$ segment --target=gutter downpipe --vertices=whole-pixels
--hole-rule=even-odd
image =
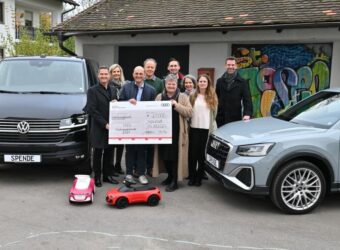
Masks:
[[[63,41],[67,39],[68,38],[70,37],[66,37],[64,36],[62,31],[58,31],[57,33],[58,43],[59,47],[64,51],[70,55],[73,56],[78,56],[77,54],[67,48],[63,45]]]
[[[67,48],[63,45],[63,43],[68,37],[67,38],[63,35],[62,31],[58,31],[57,33],[58,43],[59,47],[64,51],[70,55],[73,56],[77,56],[77,54]],[[73,7],[71,9],[63,11],[61,15],[61,22],[65,21],[64,20],[64,15],[71,11],[73,11],[76,7],[76,5],[73,5]]]

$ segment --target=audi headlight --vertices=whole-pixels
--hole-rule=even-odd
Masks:
[[[87,124],[88,116],[86,115],[78,115],[70,118],[64,119],[61,120],[60,123],[59,129],[67,129],[79,127],[88,125]]]
[[[256,144],[244,145],[238,146],[236,153],[239,155],[244,156],[264,156],[268,154],[273,147],[274,145],[274,143],[265,143],[261,144]]]

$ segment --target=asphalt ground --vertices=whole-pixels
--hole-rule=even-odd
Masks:
[[[178,190],[172,193],[167,193],[161,187],[163,199],[157,207],[150,207],[145,204],[132,205],[124,209],[120,209],[107,205],[105,201],[106,191],[115,186],[107,183],[96,189],[94,204],[69,204],[68,195],[75,172],[70,166],[34,166],[26,165],[20,166],[0,165],[0,249],[192,249],[256,249],[340,249],[340,195],[329,195],[318,209],[309,214],[295,216],[282,214],[267,198],[255,198],[242,194],[228,191],[210,177],[201,187],[188,187],[184,181]],[[158,185],[166,176],[151,180],[154,185]]]

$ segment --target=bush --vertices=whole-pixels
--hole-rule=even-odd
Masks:
[[[56,36],[45,36],[43,30],[36,29],[35,31],[34,38],[31,37],[25,29],[21,29],[19,33],[20,33],[20,40],[14,42],[10,35],[2,39],[2,45],[8,55],[13,56],[26,56],[43,55],[41,54],[48,55],[67,55],[66,52],[59,48],[58,41]],[[75,50],[74,46],[75,42],[73,36],[64,42],[64,46],[68,48],[69,50],[73,51]]]

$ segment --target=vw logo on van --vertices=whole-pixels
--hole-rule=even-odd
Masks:
[[[29,130],[30,128],[29,123],[25,121],[22,121],[18,123],[17,128],[18,132],[22,134],[26,134]]]

